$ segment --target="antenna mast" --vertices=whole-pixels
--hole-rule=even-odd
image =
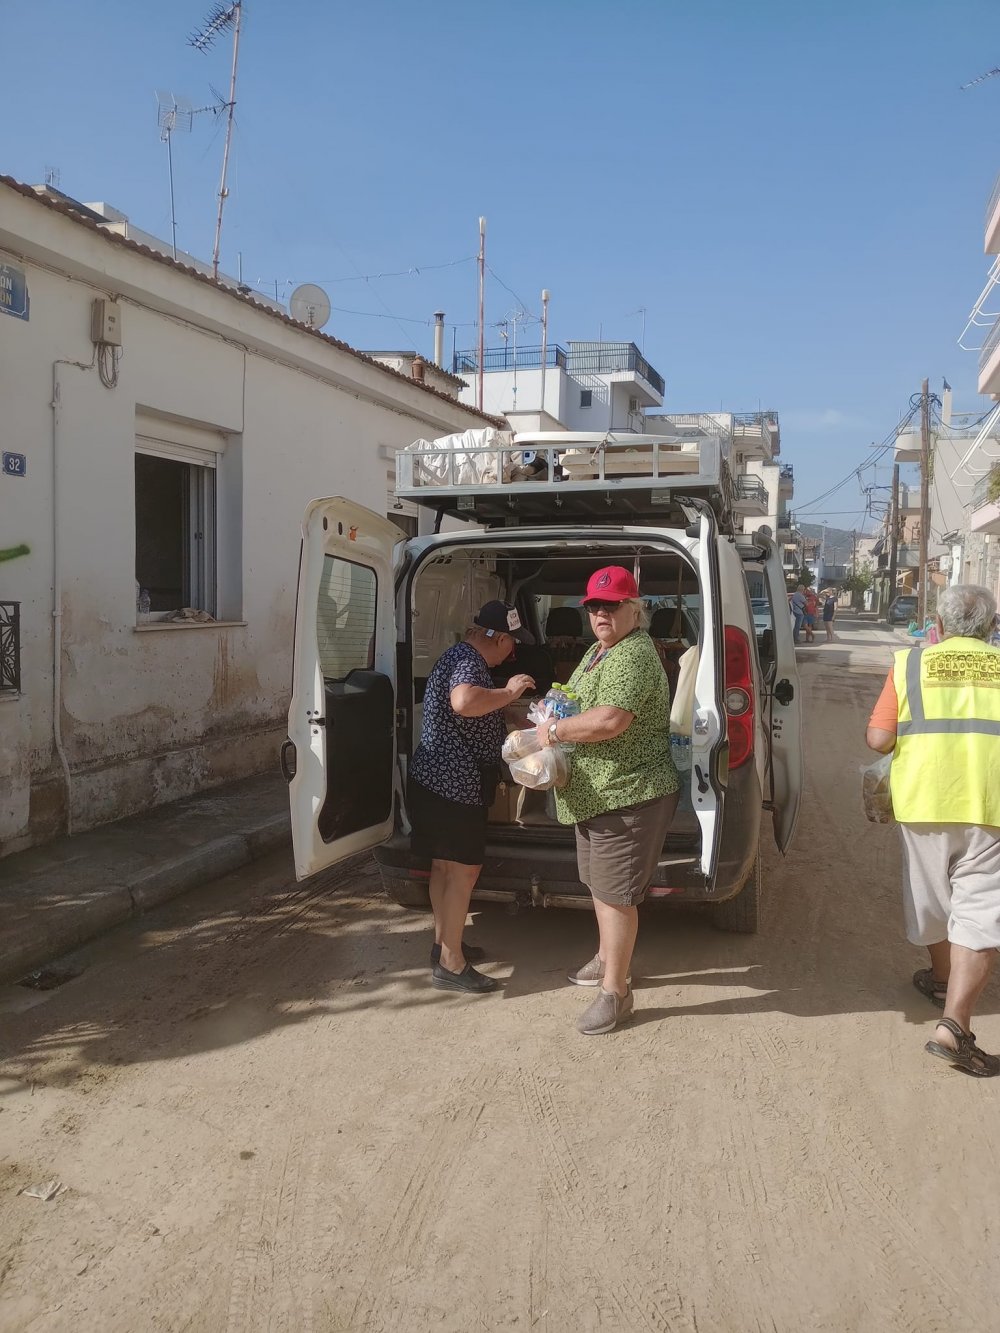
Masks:
[[[206,20],[201,30],[190,37],[190,44],[200,51],[207,51],[220,33],[231,28],[233,32],[233,51],[229,97],[225,106],[227,113],[227,122],[212,259],[213,277],[218,280],[221,234],[224,205],[229,192],[226,185],[236,100],[236,87],[243,0],[233,0],[228,4],[217,4]]]

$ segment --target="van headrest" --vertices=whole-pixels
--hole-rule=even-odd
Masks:
[[[551,610],[548,615],[545,628],[546,637],[570,637],[577,638],[582,636],[583,626],[581,611],[573,607],[558,607]]]
[[[660,607],[652,615],[649,631],[651,637],[660,639],[675,638],[674,626],[679,614],[674,608]],[[683,615],[680,622],[683,633]]]

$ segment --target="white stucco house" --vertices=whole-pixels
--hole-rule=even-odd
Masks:
[[[318,494],[342,494],[392,516],[393,451],[415,440],[496,422],[427,383],[421,384],[333,338],[291,321],[279,308],[106,227],[93,211],[0,176],[0,445],[0,855],[68,830],[77,831],[275,764],[287,709],[300,524],[306,502]],[[164,618],[186,607],[185,619]]]

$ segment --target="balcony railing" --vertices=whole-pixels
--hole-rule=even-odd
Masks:
[[[498,348],[492,348],[484,350],[483,365],[485,371],[542,369],[542,346],[512,347],[506,345]],[[478,352],[474,349],[455,353],[453,357],[453,374],[478,374]],[[555,344],[546,347],[545,368],[567,368],[567,352],[561,347]]]
[[[761,479],[750,475],[739,475],[734,480],[734,491],[736,500],[752,501],[757,502],[767,509],[768,499],[767,489]]]
[[[0,691],[20,692],[21,686],[20,636],[20,604],[16,602],[0,601]]]
[[[571,348],[567,355],[567,368],[570,373],[584,373],[601,374],[622,371],[631,371],[643,379],[662,397],[665,391],[665,380],[641,354],[635,344],[625,343],[575,348]]]
[[[997,503],[998,498],[997,491],[998,483],[993,469],[981,477],[973,489],[970,503],[973,510],[979,509],[990,503]]]
[[[794,467],[790,464],[781,464],[779,472],[779,477],[781,481],[794,481]]]
[[[994,352],[1000,343],[1000,319],[998,317],[980,351],[979,366],[980,371],[985,369]]]
[[[556,344],[546,348],[545,367],[566,369],[571,374],[603,374],[629,370],[641,377],[662,397],[665,391],[665,380],[641,354],[635,344],[627,343],[615,344],[609,343],[566,349]],[[483,371],[542,369],[542,350],[540,346],[514,347],[506,346],[486,349],[483,356]],[[478,374],[478,351],[472,349],[456,352],[453,358],[453,374]]]
[[[998,174],[988,201],[985,214],[985,225],[988,227],[998,202],[1000,202],[1000,174]]]

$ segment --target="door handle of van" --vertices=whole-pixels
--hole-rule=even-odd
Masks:
[[[774,686],[774,696],[778,703],[786,706],[792,702],[795,696],[795,691],[794,687],[788,679],[783,679]]]
[[[279,762],[282,774],[286,782],[290,784],[295,774],[296,765],[295,760],[296,753],[295,746],[290,739],[286,739],[281,745],[279,753]],[[292,755],[292,762],[289,763],[288,755]]]

